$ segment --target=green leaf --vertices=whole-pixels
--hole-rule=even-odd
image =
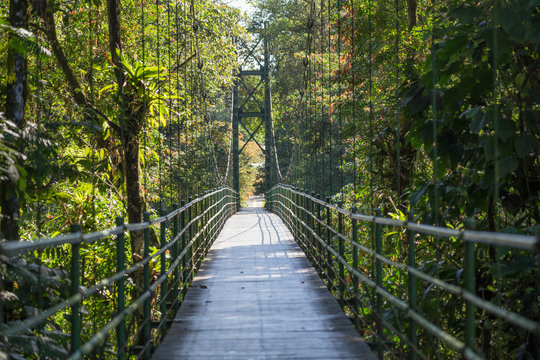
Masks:
[[[533,136],[527,135],[522,135],[517,138],[514,145],[515,147],[516,152],[520,158],[526,157],[527,156],[532,152],[533,152],[538,149],[538,145],[537,141]]]
[[[486,137],[483,144],[486,160],[494,160],[495,158],[496,142],[496,138],[494,137]]]
[[[511,262],[506,264],[502,264],[500,272],[501,276],[505,277],[513,274],[522,273],[534,268],[536,263],[536,259],[534,257],[528,256],[523,255],[518,257],[518,258]]]
[[[505,157],[499,161],[499,175],[501,178],[515,171],[516,170],[519,163],[518,159],[514,157]]]
[[[485,125],[486,121],[486,115],[480,111],[476,113],[476,114],[472,121],[469,124],[469,128],[473,133],[478,134],[482,129]]]
[[[412,193],[409,200],[411,205],[416,204],[429,188],[429,184],[425,184],[421,189],[417,191]]]
[[[498,125],[497,134],[502,141],[505,142],[513,135],[515,134],[515,130],[514,123],[510,120],[504,118],[500,118],[499,121]]]

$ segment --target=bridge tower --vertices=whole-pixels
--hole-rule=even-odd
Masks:
[[[234,190],[239,191],[240,187],[239,170],[239,156],[250,141],[254,141],[265,156],[265,190],[269,191],[272,185],[272,174],[273,168],[272,159],[272,122],[271,97],[269,73],[269,60],[268,43],[265,29],[264,33],[250,45],[239,38],[237,42],[237,51],[239,59],[239,67],[235,72],[236,76],[233,89],[233,182]],[[240,127],[250,136],[241,148],[239,148],[239,141]],[[257,137],[263,130],[264,123],[264,147],[258,142]],[[252,125],[255,120],[255,126],[251,126],[251,131],[247,124],[249,121]]]

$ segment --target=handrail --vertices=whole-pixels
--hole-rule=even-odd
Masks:
[[[505,246],[534,251],[540,247],[540,241],[536,236],[483,231],[463,230],[457,230],[446,227],[435,226],[406,221],[372,215],[358,214],[322,200],[300,191],[289,185],[279,184],[275,187],[286,189],[324,207],[332,209],[352,219],[378,224],[392,226],[405,227],[409,230],[428,235],[443,237],[451,237],[460,238],[466,241],[475,242],[479,242],[490,245]]]
[[[357,328],[375,326],[369,333],[376,341],[379,357],[393,346],[406,346],[406,350],[411,358],[427,358],[419,347],[419,336],[434,336],[466,359],[485,359],[476,344],[475,323],[479,316],[492,316],[526,332],[540,335],[540,322],[491,302],[478,295],[475,283],[475,247],[480,245],[503,246],[519,251],[538,252],[540,243],[535,236],[465,230],[459,230],[382,217],[378,214],[373,215],[357,214],[354,209],[349,211],[288,185],[278,184],[267,193],[267,207],[282,218],[334,294],[338,296],[341,304],[353,314]],[[415,235],[429,236],[440,243],[446,238],[459,242],[465,247],[464,264],[464,287],[441,278],[435,273],[428,273],[416,263],[415,247],[418,240]],[[423,306],[415,300],[420,289],[424,289],[424,296],[432,287],[437,290],[437,299],[441,296],[454,296],[463,303],[461,318],[465,328],[461,330],[447,329],[436,319],[431,319],[422,311]],[[407,233],[408,248],[402,248],[403,254],[408,256],[408,263],[402,263],[383,254],[382,226],[405,229]],[[407,274],[407,284],[393,284],[384,279],[383,265],[394,270],[390,271]],[[369,245],[360,242],[358,222],[371,223],[371,228]],[[408,323],[393,324],[383,315],[383,310],[401,312]],[[394,335],[404,342],[394,345],[390,340]],[[403,293],[395,293],[396,289],[408,287]],[[360,253],[365,253],[368,259],[360,258]],[[422,280],[422,284],[417,284],[416,279]]]
[[[30,241],[8,241],[0,243],[0,254],[11,256],[30,252],[64,244],[91,243],[113,235],[117,235],[123,231],[141,231],[146,229],[153,225],[167,221],[178,215],[195,204],[216,194],[229,187],[223,186],[203,196],[195,199],[183,206],[170,212],[166,215],[157,218],[147,222],[128,224],[90,233],[85,234],[78,232],[56,236],[52,238],[40,238]]]
[[[65,261],[71,268],[72,291],[68,297],[27,318],[0,324],[0,335],[10,338],[30,329],[36,329],[43,325],[47,320],[67,311],[70,315],[70,328],[62,330],[71,334],[69,353],[69,359],[79,359],[91,354],[110,336],[111,331],[116,330],[116,342],[113,350],[119,360],[134,354],[138,357],[149,358],[157,331],[163,336],[166,330],[169,320],[181,304],[182,298],[202,260],[226,221],[238,208],[238,193],[228,187],[223,186],[195,199],[163,216],[150,220],[146,213],[144,222],[135,224],[124,225],[122,219],[118,219],[118,227],[85,234],[78,231],[71,234],[22,242],[5,242],[0,244],[0,257],[25,256],[33,251],[70,245],[72,249],[71,261]],[[87,289],[78,286],[81,274],[79,257],[80,245],[104,242],[116,245],[117,271],[97,281]],[[104,291],[111,292],[110,304],[117,304],[106,323],[93,334],[83,331],[80,308]],[[144,257],[126,267],[125,252],[125,236],[127,231],[145,231]],[[142,288],[134,298],[126,300],[126,279],[135,275],[143,270],[144,284],[139,284]],[[160,227],[160,246],[157,251],[150,253],[149,245],[150,229],[156,225]],[[143,317],[136,328],[131,331],[139,335],[129,338],[126,332],[126,321],[129,316],[140,316],[142,309]],[[152,263],[159,264],[161,272],[155,280],[151,281],[150,272]],[[159,313],[161,318],[156,329],[152,330],[152,317]],[[141,339],[145,340],[139,354],[135,354],[138,344]],[[110,291],[114,284],[116,291]]]

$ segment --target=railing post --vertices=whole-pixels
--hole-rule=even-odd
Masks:
[[[209,202],[211,209],[209,216],[210,222],[209,231],[210,245],[213,243],[214,239],[214,235],[216,230],[214,227],[215,221],[214,216],[216,213],[216,206],[214,206],[217,202],[216,198],[216,194],[212,194]]]
[[[181,245],[179,251],[183,252],[186,247],[186,230],[184,229],[186,225],[185,215],[187,210],[183,210],[180,215],[180,231],[182,231],[181,240]],[[185,279],[186,263],[187,253],[185,253],[182,258],[181,264],[182,268],[180,280],[182,287],[181,292],[183,296],[185,292]],[[186,203],[183,198],[181,201],[181,207],[183,208]]]
[[[311,237],[311,244],[313,251],[313,261],[316,263],[317,271],[320,275],[321,268],[321,264],[318,263],[318,248],[315,248],[316,244],[317,245],[315,237],[313,236],[313,232],[315,232],[315,221],[314,219],[315,205],[312,199],[313,198],[315,197],[315,192],[311,190],[310,196],[311,194],[311,198],[309,200],[309,221],[310,219],[309,225]]]
[[[408,274],[408,289],[409,307],[413,310],[417,310],[417,293],[416,276],[409,271]],[[409,229],[408,228],[407,233],[409,251],[408,252],[408,266],[411,268],[416,268],[415,241],[415,232]],[[418,344],[417,335],[417,323],[409,316],[409,340],[413,346],[417,348]],[[408,353],[408,358],[411,360],[417,360],[418,356],[414,348],[410,347]],[[411,211],[408,216],[408,221],[413,222],[413,214]]]
[[[200,207],[201,203],[199,198],[199,194],[195,194],[195,199],[199,199],[195,202],[194,209],[193,219],[197,219],[194,223],[194,227],[193,236],[197,237],[194,243],[194,259],[192,271],[193,277],[195,272],[198,267],[198,259],[200,251],[201,237],[199,233],[199,229],[200,229],[199,225],[201,220],[199,216],[200,214]]]
[[[211,228],[210,224],[211,214],[210,208],[211,206],[211,196],[209,196],[205,199],[204,206],[204,210],[205,212],[203,226],[206,226],[206,229],[204,230],[205,236],[205,241],[204,254],[206,254],[209,249],[211,241],[211,232],[210,234]],[[206,195],[207,195],[211,192],[208,191]]]
[[[359,286],[358,279],[355,275],[351,273],[350,276],[352,279],[354,291],[354,297],[353,301],[354,311],[353,311],[355,327],[358,329],[360,328],[359,319]],[[354,270],[358,270],[358,248],[353,245],[358,243],[357,220],[351,217],[352,238],[353,244],[352,248],[353,268]],[[355,206],[351,208],[351,212],[353,215],[357,213],[357,209]],[[343,247],[342,241],[339,246]]]
[[[383,343],[384,339],[382,317],[382,299],[381,295],[377,291],[376,296],[376,304],[377,314],[376,318],[378,318],[376,322],[377,331],[378,335],[377,340],[378,344],[377,349],[379,359],[383,359]],[[382,233],[380,224],[376,223],[375,226],[375,250],[377,254],[382,255]],[[376,283],[378,287],[382,287],[382,262],[377,258],[375,259],[376,271]],[[375,209],[375,214],[378,218],[381,213],[380,209]]]
[[[206,227],[204,231],[205,235],[205,241],[204,254],[206,254],[209,248],[211,240],[210,232],[211,228],[209,223],[210,223],[211,214],[210,210],[211,202],[211,197],[207,195],[211,192],[208,191],[205,196],[208,196],[205,198],[204,205],[204,210],[205,212],[203,226],[207,226]]]
[[[117,271],[119,273],[125,269],[125,246],[124,225],[124,221],[123,217],[116,217],[116,224],[118,227],[122,227],[122,232],[116,236],[117,247],[116,249]],[[117,328],[118,355],[118,359],[121,360],[125,359],[126,324],[125,317]],[[117,281],[117,313],[119,314],[123,312],[125,308],[125,283],[124,276]]]
[[[465,279],[464,287],[467,292],[476,295],[476,272],[475,274],[476,253],[475,244],[470,241],[465,241],[464,267]],[[465,345],[471,349],[474,349],[476,341],[475,326],[475,320],[476,306],[469,301],[466,300],[465,336]],[[469,222],[464,225],[469,228],[474,228],[473,224]]]
[[[304,217],[304,221],[305,225],[303,233],[306,234],[306,248],[309,260],[313,265],[313,260],[312,253],[310,227],[309,206],[309,198],[308,200],[309,193],[309,189],[308,191],[307,188],[303,194],[304,211],[303,209]]]
[[[193,239],[193,224],[191,223],[193,218],[193,209],[194,205],[192,203],[193,198],[190,195],[188,198],[188,203],[189,205],[187,211],[188,211],[187,215],[187,219],[186,223],[188,224],[188,232],[187,243],[191,243]],[[190,284],[193,278],[194,255],[195,253],[194,248],[196,244],[192,243],[186,255],[190,254],[188,258],[189,262],[189,271],[187,280]]]
[[[328,247],[334,248],[332,242],[332,234],[330,230],[331,226],[331,213],[329,205],[325,205],[326,219],[327,230],[326,231],[326,242]],[[335,288],[335,273],[331,251],[328,248],[327,253],[327,262],[329,270],[330,270],[328,275],[329,281],[331,288]],[[326,204],[330,204],[330,197],[326,195],[325,200]]]
[[[298,211],[299,215],[299,220],[304,224],[300,224],[298,231],[299,231],[299,236],[302,240],[302,242],[304,249],[303,249],[309,259],[309,252],[307,244],[307,240],[305,236],[307,234],[305,230],[306,219],[305,214],[305,204],[304,189],[299,189],[298,200],[299,207]]]
[[[172,290],[173,296],[174,302],[173,302],[175,314],[179,307],[178,297],[179,289],[178,291],[179,285],[179,270],[180,266],[180,262],[173,272],[173,292]],[[179,239],[176,240],[172,247],[172,262],[176,261],[178,257],[179,253]],[[172,239],[175,239],[178,233],[178,213],[173,218],[173,228]],[[178,203],[173,204],[173,209],[176,210],[178,209]]]
[[[298,203],[298,194],[296,193],[297,189],[293,188],[291,192],[292,197],[292,201],[294,221],[295,226],[294,227],[293,232],[295,236],[296,239],[299,239],[299,235],[297,232],[297,230],[300,224],[299,223],[298,215],[299,217]]]
[[[80,310],[81,302],[77,302],[71,306],[71,352],[72,354],[78,351],[81,345],[81,321]],[[75,295],[79,292],[81,275],[80,268],[80,250],[81,242],[72,243],[71,274],[71,296]],[[78,223],[71,225],[71,232],[76,233],[81,231],[81,227]]]
[[[167,330],[166,322],[167,312],[166,296],[167,294],[167,279],[160,285],[160,299],[161,325],[160,327],[162,339],[165,337]],[[160,225],[160,249],[164,248],[166,245],[166,227],[167,221],[163,221]],[[164,251],[160,256],[160,276],[163,276],[166,272],[166,255]],[[161,216],[166,216],[166,210],[161,208]]]
[[[326,273],[326,266],[324,266],[323,246],[319,239],[316,239],[317,243],[318,260],[319,262],[320,270],[320,274]],[[317,229],[316,233],[319,238],[322,239],[322,234],[321,217],[322,219],[321,212],[321,206],[319,202],[318,203],[317,201],[316,206],[317,216],[316,214]],[[317,193],[315,197],[319,200],[321,199],[321,195]]]
[[[344,292],[346,284],[345,283],[345,278],[344,265],[342,261],[346,260],[345,259],[344,252],[344,242],[342,238],[338,236],[338,252],[341,259],[344,259],[339,261],[339,284],[340,300],[343,307],[345,303],[344,298],[345,293]],[[338,233],[343,236],[343,214],[340,212],[338,212]],[[343,205],[340,201],[337,206],[341,208]]]
[[[311,236],[309,230],[310,230],[309,225],[310,224],[309,219],[309,215],[308,200],[309,190],[306,189],[304,193],[302,194],[303,198],[303,206],[304,224],[305,224],[303,233],[307,235],[306,236],[305,239],[306,243],[305,245],[309,260],[313,263],[312,251],[311,244]]]
[[[200,203],[200,214],[202,215],[200,223],[200,229],[202,230],[201,239],[201,246],[198,265],[200,265],[202,257],[204,256],[205,251],[207,244],[207,229],[205,226],[207,223],[207,202],[208,198],[206,196],[208,191],[204,191],[202,195],[204,197]]]
[[[144,324],[143,329],[144,347],[145,349],[144,354],[144,358],[149,360],[151,350],[150,346],[151,338],[151,298],[149,297],[144,301],[143,310],[143,322]],[[150,229],[149,227],[144,230],[144,242],[143,259],[149,258],[150,233]],[[144,267],[144,281],[143,286],[144,293],[148,292],[150,285],[150,264],[145,262]],[[149,223],[150,219],[150,216],[148,212],[144,212],[144,222]]]

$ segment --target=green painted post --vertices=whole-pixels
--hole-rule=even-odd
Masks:
[[[179,273],[180,263],[173,271],[173,303],[175,314],[179,307],[178,297],[179,291]],[[176,261],[178,257],[179,253],[178,249],[179,247],[179,239],[177,239],[172,248],[172,261]],[[178,227],[178,213],[173,218],[173,231],[172,238],[174,239],[177,235],[179,230]],[[173,204],[173,209],[178,209],[178,204]]]
[[[200,252],[198,266],[200,266],[201,259],[204,255],[205,249],[207,245],[206,230],[207,229],[203,226],[205,225],[207,221],[207,217],[206,206],[207,199],[206,197],[200,201],[200,213],[202,216],[200,222],[200,228],[202,231],[201,238],[200,236],[201,241]],[[203,192],[202,196],[206,196],[207,192],[205,192],[207,191]]]
[[[476,294],[475,263],[475,247],[474,243],[467,241],[465,244],[465,289],[472,294]],[[475,329],[475,318],[476,306],[467,300],[466,305],[466,313],[465,336],[465,344],[472,349],[474,349],[476,340]]]
[[[71,306],[71,353],[75,353],[80,349],[81,343],[81,330],[82,326],[81,321],[80,308],[81,304],[78,302]],[[81,275],[80,268],[80,242],[72,244],[71,274],[71,296],[75,295],[79,292]],[[81,227],[78,223],[71,225],[71,232],[76,233],[81,231]]]
[[[304,210],[306,228],[304,233],[308,234],[307,235],[306,240],[306,246],[308,251],[307,251],[309,256],[309,260],[313,263],[312,249],[311,244],[310,226],[310,222],[309,211],[310,213],[309,204],[309,200],[307,196],[309,195],[309,190],[306,190],[304,196],[304,206],[305,212]]]
[[[296,228],[297,230],[299,225],[299,221],[298,217],[299,215],[298,206],[298,196],[296,192],[291,192],[292,198],[292,202],[294,218],[294,222],[295,226],[294,225],[294,230],[296,233]],[[295,237],[295,238],[299,239],[299,234],[295,233]],[[297,190],[296,188],[293,190]]]
[[[408,291],[409,305],[411,309],[416,310],[417,308],[417,291],[416,276],[409,271],[408,274]],[[408,266],[412,268],[416,268],[415,241],[415,232],[408,229],[407,234],[409,250],[408,253]],[[418,347],[417,330],[417,323],[412,318],[408,318],[410,322],[409,327],[409,341],[416,347]],[[418,356],[414,348],[409,348],[408,357],[411,360],[417,360]],[[414,217],[411,211],[408,216],[408,221],[412,222]]]
[[[191,242],[193,239],[193,224],[191,224],[191,222],[193,218],[193,204],[191,204],[192,200],[192,196],[188,196],[188,204],[190,204],[187,210],[187,212],[188,210],[186,223],[190,224],[188,227],[188,231],[187,243]],[[186,255],[190,254],[188,258],[189,262],[189,267],[188,280],[190,284],[193,278],[194,250],[194,248],[195,244],[192,244],[189,250]]]
[[[179,250],[181,253],[186,247],[186,231],[184,231],[185,226],[186,222],[185,218],[186,212],[188,210],[185,210],[181,212],[180,217],[180,230],[184,232],[182,233],[181,238],[181,246]],[[185,280],[186,262],[187,252],[182,258],[181,267],[182,265],[181,277],[180,281],[182,288],[181,287],[182,292],[182,296],[185,292],[184,284]],[[182,198],[181,203],[181,207],[183,208],[184,207],[186,202]]]
[[[304,202],[303,189],[299,189],[299,193],[297,194],[298,206],[299,226],[298,230],[299,232],[298,236],[302,239],[302,243],[304,248],[303,250],[307,255],[308,251],[307,244],[305,239],[306,238],[301,235],[305,234],[304,227],[300,222],[304,222]]]
[[[356,329],[360,329],[359,316],[359,287],[358,278],[351,273],[352,283],[353,281],[354,295],[353,303],[354,309],[354,321]],[[352,236],[352,240],[354,244],[358,243],[358,239],[357,220],[355,219],[351,219]],[[358,270],[358,250],[356,246],[353,246],[352,249],[353,265],[353,269]],[[352,214],[354,214],[358,211],[356,207],[352,207],[351,210]]]
[[[309,202],[309,211],[310,213],[309,218],[310,220],[309,225],[311,231],[315,231],[315,221],[313,217],[315,210],[315,205],[312,199],[310,197]],[[318,253],[318,249],[315,248],[316,244],[315,242],[315,238],[311,235],[311,244],[313,251],[313,260],[316,264],[318,273],[320,274],[321,268],[321,264],[318,264],[318,259],[317,261]],[[311,197],[315,197],[315,192],[311,190],[311,194],[310,192]],[[310,235],[311,234],[313,233],[310,231]]]
[[[304,226],[303,233],[308,235],[305,238],[306,244],[305,242],[306,251],[309,260],[312,261],[311,246],[310,242],[309,227],[308,211],[309,211],[308,207],[308,203],[307,194],[310,192],[307,190],[303,190],[302,196],[303,210],[302,209],[303,214]]]
[[[332,235],[330,230],[331,224],[331,212],[329,207],[325,205],[326,219],[326,224],[328,227],[326,231],[326,242],[329,247],[334,248],[331,239]],[[332,257],[332,253],[327,249],[327,262],[329,270],[328,278],[331,283],[331,287],[334,288],[335,284],[335,274],[333,261]],[[328,205],[330,202],[330,197],[326,195],[325,201]],[[331,277],[333,273],[334,277]]]
[[[215,221],[216,220],[212,218],[215,214],[215,207],[212,207],[216,202],[215,198],[217,194],[212,194],[210,197],[209,201],[209,205],[211,208],[209,215],[209,223],[210,221],[209,230],[209,247],[210,247],[214,240],[214,235],[215,229],[213,228]]]
[[[323,251],[323,247],[322,243],[317,240],[316,239],[317,243],[318,260],[320,268],[320,273],[321,275],[327,271],[323,261],[324,260]],[[321,205],[318,201],[316,204],[316,209],[317,213],[316,217],[317,221],[317,233],[318,237],[323,238],[322,233],[322,227],[321,222],[320,222],[322,218],[321,211]],[[321,199],[321,195],[317,193],[315,197],[319,200]]]
[[[151,350],[150,344],[151,340],[151,298],[147,298],[144,302],[143,307],[143,319],[144,325],[143,330],[143,334],[145,350],[144,355],[145,359],[149,359]],[[143,289],[145,293],[149,291],[150,283],[150,267],[149,263],[145,263],[143,271],[144,271],[144,278]],[[143,258],[145,259],[149,257],[150,235],[150,231],[149,227],[144,230],[144,243]],[[148,212],[144,212],[144,222],[150,222],[150,216]]]
[[[201,201],[200,200],[195,203],[194,208],[193,219],[197,219],[194,223],[194,227],[193,236],[197,235],[199,231],[200,217],[199,219],[200,209],[200,205]],[[194,251],[193,274],[194,276],[194,272],[198,267],[198,259],[200,251],[201,237],[199,234],[194,244]],[[195,199],[199,199],[199,194],[195,194]]]
[[[210,234],[211,228],[210,220],[211,218],[211,210],[209,210],[211,205],[211,200],[212,198],[210,196],[205,199],[205,205],[204,209],[205,213],[205,220],[203,225],[209,225],[206,227],[205,234],[205,239],[206,237],[204,253],[206,254],[210,246],[211,242],[211,232]]]
[[[203,232],[203,246],[201,256],[201,261],[204,256],[209,242],[208,231],[208,227],[205,227],[206,223],[207,225],[209,220],[208,213],[208,208],[209,198],[205,197],[202,203],[202,208],[203,220],[201,224],[202,229],[204,229]],[[208,192],[207,190],[204,194],[204,196],[207,196]]]
[[[214,194],[209,197],[208,202],[208,210],[209,208],[208,215],[208,224],[209,222],[208,231],[208,239],[207,253],[213,241],[213,235],[214,231],[212,227],[213,227],[213,223],[214,221],[212,218],[214,214],[214,207],[212,207],[214,203],[214,198],[215,194]]]
[[[344,280],[345,278],[344,265],[342,261],[339,261],[339,283],[340,299],[342,306],[344,306],[345,284]],[[341,258],[345,260],[344,249],[344,241],[340,236],[338,239],[338,252]],[[340,212],[338,212],[338,233],[342,235],[343,233],[343,214]],[[341,208],[343,205],[340,201],[337,205]]]
[[[161,325],[160,329],[162,340],[165,336],[167,331],[166,317],[167,319],[167,300],[166,296],[167,292],[167,280],[161,284],[160,289],[160,303],[161,321]],[[166,239],[166,229],[167,221],[165,221],[160,224],[160,248],[164,248],[167,242]],[[167,272],[166,255],[164,251],[160,256],[160,276],[162,276]],[[161,216],[166,216],[166,210],[162,208],[161,212]]]
[[[383,325],[382,320],[377,320],[376,323],[377,331],[378,335],[377,340],[378,344],[377,349],[379,359],[383,359],[383,340],[384,342]],[[377,223],[375,226],[375,249],[376,253],[382,255],[382,236],[381,225]],[[376,271],[376,282],[377,286],[382,287],[382,264],[379,259],[375,259]],[[378,292],[376,295],[376,306],[378,317],[383,318],[382,305],[382,297]],[[375,209],[375,214],[378,218],[381,214],[381,209]]]
[[[476,253],[475,244],[467,240],[464,244],[465,248],[464,269],[465,282],[464,285],[465,290],[472,294],[476,294]],[[466,301],[465,335],[465,345],[474,350],[476,342],[475,324],[476,320],[475,316],[476,312],[476,306],[469,301]],[[465,223],[466,228],[473,229],[474,225],[473,220]]]
[[[116,253],[117,267],[117,272],[122,272],[125,268],[125,243],[124,230],[119,234],[118,234],[116,239],[117,245]],[[118,359],[121,360],[125,359],[126,328],[125,317],[117,328],[118,355]],[[117,309],[118,314],[123,312],[125,308],[125,281],[123,276],[122,278],[118,280],[117,287],[117,296],[118,300]],[[123,217],[116,217],[116,225],[124,229],[124,221]]]

